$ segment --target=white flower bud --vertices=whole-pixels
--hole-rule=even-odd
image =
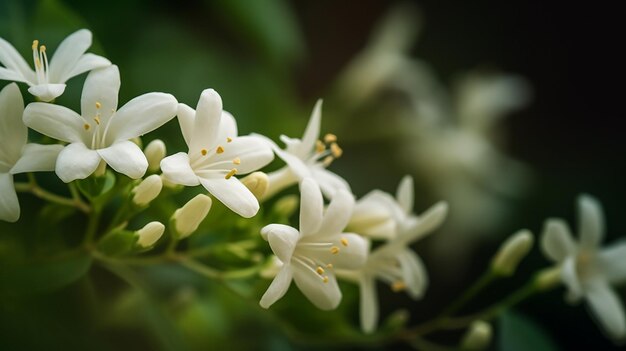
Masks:
[[[545,291],[557,286],[561,283],[561,269],[560,265],[555,267],[552,267],[541,270],[536,276],[535,280],[535,284],[538,289],[542,291]]]
[[[137,242],[138,245],[143,248],[148,248],[155,244],[160,238],[164,232],[165,226],[159,222],[155,221],[147,224],[141,229],[135,232],[135,233],[139,238]]]
[[[140,206],[145,206],[157,197],[160,193],[162,189],[163,185],[160,175],[151,175],[146,178],[138,185],[132,190],[133,196],[133,202]]]
[[[257,199],[262,198],[266,192],[269,186],[269,182],[268,177],[265,173],[261,172],[254,172],[240,180],[252,193]]]
[[[494,273],[503,276],[512,276],[520,262],[528,253],[532,247],[534,240],[532,233],[528,230],[523,229],[517,232],[507,239],[501,246],[499,250],[492,260],[492,268]]]
[[[164,142],[159,139],[155,139],[148,144],[144,150],[144,153],[148,161],[148,170],[152,172],[157,172],[160,168],[160,164],[161,160],[165,157],[166,153],[166,146]]]
[[[470,326],[468,330],[464,336],[461,342],[461,348],[464,350],[482,350],[487,348],[492,338],[492,328],[490,324],[481,320],[475,320]]]
[[[188,236],[194,232],[207,215],[211,207],[212,201],[210,197],[202,194],[199,194],[188,202],[182,207],[176,210],[173,215],[172,218],[175,224],[175,229],[179,239],[182,239]]]

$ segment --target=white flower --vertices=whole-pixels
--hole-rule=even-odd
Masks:
[[[578,198],[579,234],[579,242],[575,243],[572,238],[571,232],[565,221],[558,219],[549,219],[545,225],[541,245],[546,256],[557,263],[561,268],[561,279],[568,289],[568,297],[573,303],[585,298],[592,314],[607,333],[614,338],[626,338],[626,320],[624,307],[615,291],[611,288],[611,284],[626,282],[626,242],[620,242],[601,250],[600,245],[604,235],[604,219],[600,203],[589,195],[582,195]]]
[[[260,301],[261,307],[268,308],[285,294],[293,279],[300,290],[314,305],[323,310],[330,310],[337,307],[341,299],[341,293],[337,284],[334,269],[358,269],[365,263],[368,247],[368,241],[356,234],[343,232],[354,206],[354,199],[351,193],[340,189],[324,213],[323,199],[318,184],[310,178],[306,178],[300,183],[301,201],[299,230],[289,226],[280,224],[271,224],[264,227],[261,231],[263,238],[268,241],[273,251],[283,265]]]
[[[409,219],[415,217],[412,213],[414,192],[413,187],[413,178],[407,175],[403,178],[398,186],[395,199],[392,195],[376,189],[372,191],[359,200],[357,202],[348,226],[350,230],[369,237],[377,239],[392,239],[396,237],[399,231],[399,227],[404,224],[408,223]]]
[[[85,52],[92,44],[92,35],[89,30],[83,29],[72,33],[59,45],[49,63],[47,58],[46,47],[35,40],[32,44],[33,58],[35,70],[31,69],[28,64],[11,44],[0,37],[0,62],[5,66],[0,68],[0,80],[9,80],[27,83],[30,87],[28,91],[33,95],[46,102],[53,100],[64,92],[66,86],[65,82],[75,76],[93,69],[105,67],[111,65],[110,61],[100,56]]]
[[[13,174],[38,171],[50,171],[54,169],[56,157],[63,147],[58,145],[27,144],[27,128],[22,121],[22,116],[24,108],[23,98],[16,84],[12,83],[3,88],[0,92],[0,220],[15,222],[20,218],[20,208],[13,182]]]
[[[128,140],[149,132],[161,126],[175,116],[177,101],[172,95],[163,93],[148,93],[133,99],[116,111],[118,104],[118,93],[121,82],[118,68],[114,65],[106,68],[91,71],[85,81],[81,101],[81,115],[65,107],[46,103],[31,103],[25,108],[23,120],[27,126],[41,133],[65,142],[70,143],[60,152],[56,165],[56,173],[65,183],[78,179],[83,179],[91,175],[98,167],[102,160],[116,171],[135,179],[143,176],[148,166],[146,158],[142,151],[136,144]]]
[[[179,104],[178,111],[178,118],[183,136],[189,148],[187,153],[181,152],[162,159],[161,166],[164,175],[170,182],[187,186],[195,186],[200,184],[214,196],[233,211],[246,218],[254,216],[259,208],[258,200],[234,175],[252,172],[268,164],[273,158],[273,154],[269,145],[263,139],[252,136],[237,136],[237,125],[232,115],[222,110],[222,99],[214,89],[206,89],[202,93],[195,111],[185,104]]]
[[[324,142],[319,141],[322,101],[318,100],[314,108],[302,139],[290,138],[281,134],[281,139],[286,145],[286,149],[282,150],[274,143],[268,140],[279,157],[286,162],[287,166],[277,171],[268,174],[270,187],[265,197],[269,197],[277,192],[307,177],[313,178],[319,185],[324,195],[330,199],[339,189],[350,190],[348,183],[341,177],[326,169],[333,160],[341,156],[342,151],[336,142],[336,136],[329,134],[325,135]]]

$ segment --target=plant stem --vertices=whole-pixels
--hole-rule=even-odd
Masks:
[[[96,236],[100,218],[100,210],[94,207],[94,211],[89,214],[89,217],[85,236],[84,241],[85,246],[89,247],[93,245],[94,240]]]
[[[465,306],[466,303],[470,301],[480,292],[497,278],[498,276],[493,273],[494,272],[490,269],[482,274],[465,292],[465,293],[456,299],[443,311],[439,317],[443,318],[452,315],[460,309]]]
[[[16,183],[15,186],[16,191],[23,192],[27,192],[33,194],[33,195],[50,202],[66,206],[74,207],[85,213],[89,213],[91,210],[90,206],[86,204],[79,198],[69,198],[58,195],[50,192],[42,188],[38,185],[34,176],[32,173],[28,173],[29,183]]]

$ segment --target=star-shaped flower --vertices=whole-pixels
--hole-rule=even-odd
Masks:
[[[611,288],[611,284],[626,282],[626,242],[619,242],[604,249],[599,248],[604,235],[604,219],[600,202],[588,195],[582,195],[578,198],[579,234],[579,243],[573,241],[571,232],[566,222],[560,219],[549,219],[545,225],[541,244],[545,255],[561,267],[561,279],[568,289],[568,297],[570,301],[575,302],[585,299],[588,304],[590,311],[605,331],[613,338],[626,338],[626,317],[623,305],[615,291]]]
[[[202,93],[195,111],[187,105],[179,104],[178,111],[178,118],[183,136],[189,148],[187,153],[181,152],[165,158],[161,161],[161,168],[166,179],[173,183],[188,186],[194,186],[202,184],[209,192],[233,211],[246,218],[254,216],[259,208],[258,200],[234,175],[252,172],[266,165],[273,160],[272,150],[265,140],[254,136],[237,136],[238,132],[235,120],[231,114],[222,110],[222,99],[214,89],[206,89]]]
[[[56,165],[56,174],[65,182],[86,178],[92,174],[103,161],[116,171],[135,179],[143,176],[148,166],[146,158],[141,149],[129,140],[149,132],[159,127],[174,117],[176,113],[177,101],[172,95],[163,93],[148,93],[132,99],[118,110],[118,92],[121,84],[118,67],[114,65],[105,68],[91,71],[85,81],[81,101],[81,115],[65,107],[47,103],[31,103],[25,108],[23,120],[28,127],[56,139],[69,143],[60,153]]]
[[[0,80],[8,80],[27,83],[30,87],[28,91],[42,101],[50,102],[63,93],[66,87],[65,82],[71,78],[87,71],[112,65],[110,61],[103,57],[85,52],[92,44],[92,35],[89,30],[83,29],[70,34],[59,46],[48,64],[46,47],[35,40],[32,44],[33,58],[35,70],[32,70],[28,64],[11,44],[0,37],[0,62],[5,66],[0,68]]]
[[[0,220],[15,222],[20,218],[20,208],[13,182],[13,174],[38,171],[50,171],[54,169],[56,157],[63,147],[62,145],[51,145],[27,144],[27,128],[22,121],[22,116],[24,109],[23,98],[16,84],[12,83],[3,88],[0,92]]]
[[[260,306],[268,308],[286,293],[293,280],[304,295],[317,307],[324,310],[330,310],[337,307],[341,299],[341,292],[337,284],[334,269],[358,269],[365,263],[368,249],[368,241],[357,234],[343,232],[354,206],[354,199],[351,193],[345,190],[338,191],[325,212],[322,195],[318,184],[310,178],[306,178],[300,183],[301,201],[299,230],[289,226],[280,224],[271,224],[264,227],[261,231],[263,238],[268,241],[274,253],[282,263],[282,267],[261,299]]]

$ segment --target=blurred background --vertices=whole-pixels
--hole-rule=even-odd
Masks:
[[[361,1],[357,2],[269,0],[259,1],[123,1],[89,2],[74,0],[0,1],[0,35],[27,57],[34,38],[53,50],[63,38],[78,28],[89,28],[95,36],[91,51],[105,56],[120,67],[122,82],[120,103],[151,90],[172,93],[180,101],[194,107],[203,88],[215,88],[223,97],[224,107],[237,118],[240,134],[261,133],[276,140],[280,134],[300,137],[316,99],[324,98],[322,131],[337,134],[345,155],[330,167],[349,181],[358,198],[375,188],[392,193],[404,173],[416,177],[416,212],[441,199],[451,202],[451,215],[445,227],[415,247],[427,265],[432,282],[424,300],[415,302],[380,285],[382,320],[398,309],[409,309],[414,324],[434,316],[482,272],[501,241],[518,229],[527,228],[539,235],[545,217],[562,217],[575,226],[575,198],[581,191],[596,196],[604,204],[608,230],[606,243],[623,238],[626,227],[622,220],[626,158],[622,124],[623,34],[623,22],[616,5],[579,6],[521,1]],[[129,288],[109,273],[93,267],[89,284],[81,280],[56,290],[0,298],[0,349],[153,349],[158,350],[251,349],[294,350],[333,346],[310,343],[337,332],[355,333],[345,325],[358,326],[358,291],[351,285],[343,287],[345,302],[337,313],[342,321],[315,310],[292,288],[285,301],[266,312],[256,308],[257,301],[244,302],[231,291],[169,266],[138,272],[151,293]],[[528,339],[541,339],[540,346],[522,343],[498,327],[492,349],[605,349],[620,348],[604,337],[582,306],[573,307],[564,302],[562,288],[519,305],[514,320],[530,330]],[[22,196],[22,222],[12,225],[0,222],[0,255],[10,256],[34,246],[60,229],[35,228],[26,209],[38,210],[36,199]],[[548,263],[535,249],[516,275],[489,290],[467,309],[481,307],[521,285],[535,271]],[[144,144],[157,137],[167,141],[169,155],[185,148],[175,121],[144,138]],[[58,103],[78,109],[83,76],[72,79]],[[442,344],[459,335],[434,335]],[[251,290],[261,292],[268,283],[262,280]],[[289,329],[302,330],[309,338],[300,338]]]

